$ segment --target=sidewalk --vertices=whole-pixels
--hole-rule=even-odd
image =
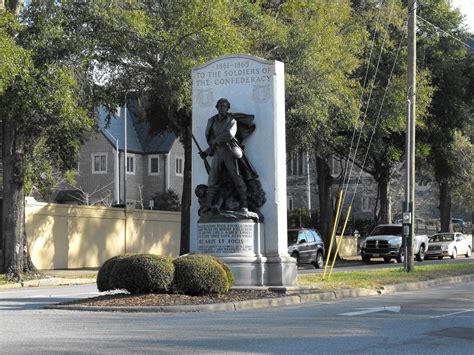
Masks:
[[[75,269],[71,270],[39,270],[45,276],[40,279],[23,281],[18,283],[11,283],[0,285],[0,289],[9,289],[27,287],[61,286],[64,285],[75,285],[96,283],[96,279],[98,271],[97,269]]]

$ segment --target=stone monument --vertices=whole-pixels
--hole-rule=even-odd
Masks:
[[[237,54],[219,57],[193,69],[193,122],[192,185],[195,190],[191,206],[191,252],[211,254],[220,258],[230,266],[235,275],[235,285],[244,286],[266,285],[271,286],[290,286],[296,283],[296,262],[287,252],[286,176],[284,70],[283,62],[269,61],[247,55]]]

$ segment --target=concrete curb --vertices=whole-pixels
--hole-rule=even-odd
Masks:
[[[456,276],[417,282],[396,284],[397,285],[391,285],[383,286],[380,291],[381,294],[389,294],[397,292],[411,291],[413,290],[429,288],[448,284],[465,282],[474,281],[474,275],[465,275],[461,276]]]
[[[38,287],[53,286],[72,285],[76,285],[96,283],[96,278],[45,278],[47,279],[30,280],[19,283],[12,283],[0,285],[0,289],[8,289],[28,287]]]
[[[71,305],[51,305],[44,308],[50,309],[63,310],[88,311],[113,312],[202,312],[235,311],[302,304],[308,302],[329,301],[338,299],[374,296],[428,288],[450,284],[474,281],[474,275],[469,275],[450,277],[426,281],[383,286],[380,290],[364,289],[363,288],[338,290],[329,292],[295,294],[277,298],[268,298],[227,303],[196,305],[141,307],[102,307]]]

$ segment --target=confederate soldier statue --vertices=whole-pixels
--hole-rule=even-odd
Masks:
[[[252,208],[258,213],[258,208],[265,202],[264,193],[258,180],[258,175],[246,157],[244,151],[243,140],[255,130],[254,115],[228,112],[230,108],[230,102],[224,98],[220,98],[215,106],[219,113],[209,118],[205,133],[209,147],[199,155],[204,159],[208,156],[212,157],[204,206],[203,210],[216,212],[222,209],[231,210],[235,209],[242,213],[248,213],[249,204],[248,197],[248,190],[255,190],[254,186],[260,186],[259,193],[261,197],[261,202],[257,207],[252,199]]]

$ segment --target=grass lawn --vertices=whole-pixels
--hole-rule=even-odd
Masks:
[[[447,265],[429,265],[415,266],[413,272],[407,273],[401,268],[390,268],[377,270],[365,271],[341,272],[333,273],[328,281],[329,268],[327,271],[325,280],[322,279],[322,274],[304,275],[299,275],[297,281],[299,285],[309,285],[318,286],[323,290],[331,290],[349,288],[360,288],[377,289],[384,285],[410,282],[423,281],[452,276],[459,276],[469,274],[474,274],[474,263]]]

